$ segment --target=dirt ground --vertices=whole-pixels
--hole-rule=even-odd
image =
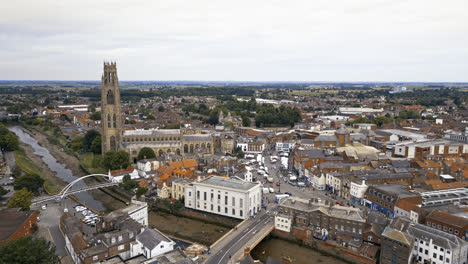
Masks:
[[[288,257],[293,261],[290,263],[297,264],[322,263],[327,264],[344,264],[346,263],[334,258],[323,255],[319,252],[282,240],[272,238],[274,239],[265,240],[258,245],[251,253],[251,255],[254,259],[258,259],[264,263],[266,262],[268,256],[269,256],[281,262],[283,257]]]
[[[177,217],[173,215],[160,212],[149,212],[149,222],[150,226],[170,235],[190,241],[199,243],[207,246],[212,244],[225,234],[230,229],[211,224],[207,224],[200,221],[194,220],[187,218]]]
[[[61,188],[67,185],[67,183],[61,179],[57,177],[55,172],[49,169],[49,167],[43,162],[42,158],[38,155],[34,154],[34,150],[31,146],[20,141],[20,146],[24,149],[25,153],[28,153],[27,156],[33,163],[35,166],[39,168],[41,174],[49,181],[56,186]]]

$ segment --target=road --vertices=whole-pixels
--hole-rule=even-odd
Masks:
[[[276,151],[268,151],[268,153],[264,154],[265,158],[265,165],[268,169],[270,176],[274,179],[273,183],[264,183],[265,187],[271,187],[275,189],[275,193],[284,193],[288,192],[293,196],[302,198],[307,199],[319,198],[323,200],[328,200],[332,202],[332,204],[336,203],[337,201],[345,204],[349,202],[339,197],[336,198],[336,199],[330,196],[324,191],[315,190],[311,187],[300,187],[291,185],[287,181],[283,181],[283,176],[279,168],[281,162],[279,161],[273,164],[271,163],[270,156],[280,156]],[[274,195],[270,194],[265,196],[268,200],[273,201],[274,199]],[[290,155],[289,161],[290,171],[292,171],[292,158]],[[277,186],[277,183],[280,183],[280,186]],[[289,176],[285,175],[286,179]],[[273,168],[274,165],[277,168]]]
[[[243,251],[243,249],[247,244],[257,233],[263,227],[268,223],[274,222],[273,214],[273,210],[271,209],[269,210],[264,210],[257,214],[255,218],[251,218],[244,224],[232,233],[221,242],[213,248],[209,250],[213,253],[206,259],[204,263],[208,264],[229,263],[235,263],[240,254],[235,254]]]

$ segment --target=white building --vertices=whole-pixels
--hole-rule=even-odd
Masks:
[[[128,169],[120,170],[109,171],[108,176],[109,176],[111,181],[114,182],[120,183],[123,182],[123,177],[124,179],[125,175],[129,175],[131,179],[139,179],[140,177],[140,176],[137,170],[129,167]]]
[[[275,147],[277,152],[288,152],[292,149],[293,149],[296,143],[295,141],[289,141],[285,142],[276,142],[276,147]]]
[[[137,168],[141,175],[143,171],[144,172],[154,171],[158,169],[161,166],[160,161],[159,161],[155,158],[151,159],[144,159],[137,162]]]
[[[132,200],[130,205],[126,207],[119,210],[117,211],[121,211],[128,214],[129,217],[133,219],[137,222],[144,226],[148,226],[148,206],[146,202],[136,201],[138,200]]]
[[[324,175],[324,174],[315,175],[315,174],[310,173],[309,169],[305,169],[304,172],[305,172],[305,176],[309,179],[313,187],[321,191],[325,190],[326,184],[326,179]]]
[[[258,182],[249,182],[242,180],[237,177],[227,178],[215,176],[211,176],[199,182],[188,184],[185,188],[185,207],[220,215],[241,219],[245,219],[258,213],[261,209],[262,193],[261,184]]]
[[[292,221],[290,216],[288,215],[283,214],[279,214],[275,216],[275,229],[289,233],[291,230],[291,223]]]
[[[136,236],[136,240],[130,244],[131,255],[132,257],[140,255],[144,255],[148,259],[153,258],[171,251],[176,247],[176,243],[157,230],[153,229],[145,228],[145,230]]]
[[[332,190],[332,192],[338,195],[340,194],[341,189],[342,185],[342,181],[341,177],[338,177],[332,174],[328,173],[326,175],[326,186],[328,186],[329,190]]]
[[[414,244],[412,254],[418,262],[423,263],[426,261],[436,264],[464,264],[467,262],[468,242],[464,241],[456,236],[419,224],[411,223],[407,231],[414,239]]]
[[[368,188],[368,186],[366,185],[364,180],[363,179],[361,183],[357,182],[351,182],[350,191],[350,196],[351,204],[363,204],[363,201],[364,195]]]

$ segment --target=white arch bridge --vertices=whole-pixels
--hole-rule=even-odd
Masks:
[[[76,179],[71,182],[62,189],[58,194],[46,196],[43,196],[32,199],[31,203],[33,204],[37,204],[49,201],[56,200],[54,201],[59,201],[65,197],[76,193],[102,188],[118,185],[120,183],[114,182],[108,182],[95,185],[91,186],[88,186],[76,189],[71,189],[73,185],[86,178],[98,176],[100,176],[104,177],[108,179],[112,179],[112,177],[108,175],[104,174],[90,174],[92,175],[87,175]]]

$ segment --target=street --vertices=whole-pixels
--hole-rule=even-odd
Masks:
[[[254,218],[249,219],[247,222],[232,233],[216,246],[210,250],[213,255],[209,256],[207,260],[203,263],[211,264],[226,263],[235,263],[239,256],[238,252],[243,252],[243,247],[246,246],[249,241],[268,223],[273,224],[273,207],[269,210],[263,210]]]

